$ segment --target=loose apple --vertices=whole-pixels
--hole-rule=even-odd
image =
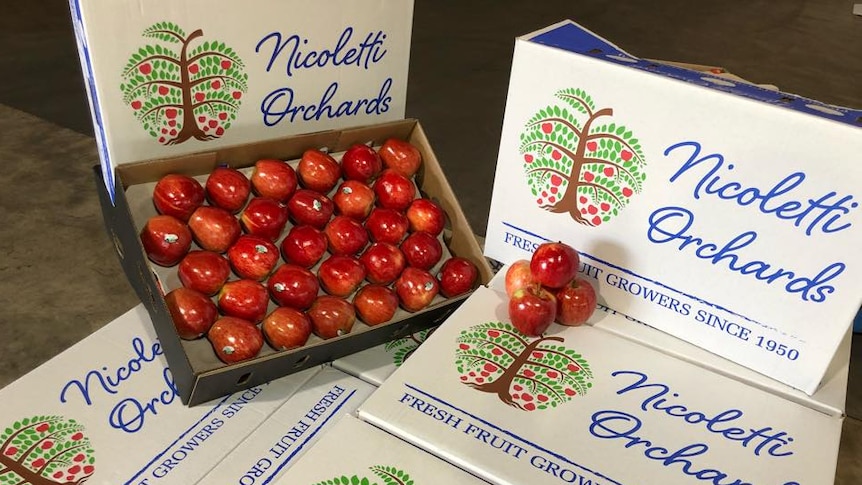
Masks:
[[[307,313],[312,325],[312,330],[314,334],[323,339],[328,339],[347,334],[351,332],[356,319],[355,310],[352,304],[340,297],[328,295],[324,295],[317,298],[311,306]]]
[[[316,149],[309,149],[304,152],[298,165],[297,172],[301,184],[306,188],[321,193],[325,194],[334,188],[341,176],[341,169],[338,163],[328,154]]]
[[[260,282],[246,279],[227,281],[218,294],[218,307],[222,314],[235,317],[257,323],[265,316],[269,300],[267,290]]]
[[[315,265],[322,257],[326,253],[328,242],[325,234],[321,231],[309,225],[298,225],[292,227],[281,243],[281,252],[285,261],[305,268],[309,268]]]
[[[329,250],[332,254],[341,255],[355,255],[361,251],[367,244],[369,239],[368,233],[361,223],[352,218],[342,215],[333,218],[326,226],[324,230],[328,243]]]
[[[236,317],[224,316],[215,322],[207,335],[218,358],[224,362],[230,364],[250,359],[258,355],[264,344],[264,340],[260,330],[254,323]]]
[[[366,270],[366,277],[370,283],[374,283],[387,285],[395,281],[407,265],[405,255],[394,245],[383,242],[378,242],[372,244],[359,258]]]
[[[156,210],[161,214],[173,216],[182,221],[186,222],[194,211],[203,204],[205,197],[203,186],[194,178],[180,174],[168,174],[159,179],[153,191],[153,200]]]
[[[537,284],[524,288],[518,289],[509,300],[508,311],[511,322],[521,333],[530,336],[541,336],[555,319],[557,306],[556,299],[551,292]]]
[[[398,245],[407,233],[409,228],[409,222],[404,214],[392,209],[374,208],[364,224],[369,233],[371,241],[382,242]]]
[[[278,267],[267,281],[267,287],[272,298],[279,306],[293,308],[299,310],[305,310],[311,305],[318,295],[319,291],[319,284],[317,276],[307,269],[291,264],[285,264]]]
[[[597,299],[594,287],[585,279],[579,276],[574,278],[571,282],[559,289],[556,294],[557,306],[557,312],[556,321],[561,324],[569,326],[579,326],[586,322],[592,315],[596,309]]]
[[[209,174],[206,181],[205,189],[208,200],[214,205],[222,208],[231,213],[237,213],[243,208],[251,192],[251,184],[248,178],[241,172],[233,168],[227,167],[218,167]]]
[[[295,309],[286,307],[281,307],[276,309],[264,318],[262,325],[262,330],[267,342],[277,350],[288,350],[301,347],[306,343],[311,334],[312,330],[311,322],[305,313]]]
[[[548,242],[538,246],[531,258],[530,269],[536,281],[549,288],[560,288],[565,285],[575,277],[579,268],[579,257],[577,251],[567,244],[560,242]]]
[[[361,182],[354,180],[347,180],[339,186],[332,198],[333,202],[339,213],[357,220],[362,221],[366,219],[374,207],[375,197],[374,191],[367,185]]]
[[[366,184],[373,180],[382,170],[383,166],[382,162],[378,154],[369,146],[362,144],[354,144],[346,150],[342,157],[341,164],[342,173],[345,180],[355,180]]]
[[[513,262],[507,270],[505,277],[505,287],[508,298],[511,298],[516,290],[535,284],[536,281],[530,269],[530,260],[521,259]]]
[[[281,160],[273,159],[261,159],[256,162],[253,172],[250,178],[251,185],[255,193],[260,196],[270,198],[282,202],[287,202],[296,190],[298,181],[295,170],[288,164]]]
[[[273,242],[279,239],[288,220],[288,209],[286,205],[274,199],[263,197],[254,197],[243,211],[241,217],[241,222],[247,233],[267,239]]]
[[[413,176],[419,169],[422,162],[422,158],[418,149],[407,141],[394,138],[390,138],[384,142],[379,151],[379,154],[385,167],[396,171],[400,174],[408,178]]]
[[[194,239],[201,248],[219,253],[224,253],[233,245],[240,236],[242,232],[239,222],[235,216],[223,208],[211,206],[200,206],[192,215],[189,221],[189,227]]]
[[[297,190],[288,203],[290,217],[298,225],[309,225],[316,228],[321,229],[325,226],[332,216],[334,212],[334,204],[329,198],[322,194],[311,190],[303,189]]]
[[[163,215],[157,215],[150,218],[145,225],[140,234],[142,245],[149,259],[159,265],[166,267],[176,265],[188,252],[191,246],[192,238],[192,233],[186,224],[173,216]]]
[[[425,270],[429,270],[435,266],[441,259],[443,250],[442,245],[437,237],[425,232],[413,232],[401,243],[400,248],[406,258],[408,265],[414,267]]]
[[[210,298],[199,292],[185,287],[181,287],[173,290],[165,296],[165,301],[178,335],[183,339],[190,340],[196,339],[207,333],[218,317],[217,308]]]
[[[342,297],[346,297],[355,291],[362,282],[366,275],[366,270],[362,263],[354,257],[343,255],[333,255],[322,262],[317,271],[321,286],[329,294]]]
[[[200,292],[208,296],[212,296],[218,292],[230,276],[230,265],[227,259],[215,252],[203,250],[195,250],[189,252],[180,262],[178,268],[178,276],[183,286]]]
[[[414,232],[419,231],[423,231],[435,236],[438,236],[443,230],[445,226],[446,216],[444,211],[437,203],[425,198],[419,198],[412,201],[406,212],[406,216],[409,222],[409,229]]]
[[[401,304],[402,308],[410,312],[415,312],[427,307],[438,293],[439,287],[436,279],[427,271],[413,267],[406,267],[395,283],[395,290]]]
[[[440,288],[440,293],[445,297],[450,298],[462,295],[474,289],[478,280],[478,268],[473,262],[465,258],[459,257],[451,257],[443,263],[438,276]]]
[[[353,302],[358,317],[367,325],[372,326],[384,323],[392,319],[397,311],[398,305],[398,297],[391,289],[383,285],[377,284],[368,284],[359,289],[354,297]]]
[[[379,206],[399,211],[405,211],[412,202],[415,197],[416,188],[414,184],[411,180],[391,169],[387,169],[382,172],[373,185],[373,189],[377,198],[377,202]]]
[[[253,235],[242,235],[232,247],[227,252],[228,258],[234,271],[240,278],[260,281],[264,279],[273,271],[279,260],[279,252],[277,247],[268,239]]]

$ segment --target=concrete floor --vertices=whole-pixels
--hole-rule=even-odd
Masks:
[[[595,0],[526,2],[506,1],[447,2],[416,0],[407,114],[421,120],[475,231],[484,233],[504,105],[514,37],[570,17],[638,56],[722,66],[751,81],[777,84],[784,90],[835,104],[862,107],[862,18],[851,15],[854,0],[730,0],[722,2],[694,2],[671,0],[659,2]],[[0,84],[0,240],[0,326],[6,335],[0,342],[0,388],[128,310],[137,302],[122,273],[102,226],[91,168],[98,161],[66,1],[32,0],[25,2],[6,2],[0,9],[0,72],[4,72]],[[862,484],[862,352],[862,341],[855,337],[850,384],[837,484]]]

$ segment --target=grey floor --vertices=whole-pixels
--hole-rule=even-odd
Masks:
[[[728,0],[720,2],[605,0],[558,1],[416,1],[407,115],[421,120],[476,233],[483,234],[485,230],[514,37],[570,17],[638,56],[722,66],[753,82],[778,84],[784,90],[832,103],[862,108],[862,17],[852,16],[853,0]],[[24,2],[4,2],[0,12],[0,247],[0,387],[8,384],[137,304],[102,228],[91,167],[98,161],[66,2],[59,0],[31,0]],[[862,484],[862,337],[855,337],[847,410],[836,484]]]

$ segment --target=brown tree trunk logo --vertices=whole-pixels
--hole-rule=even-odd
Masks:
[[[36,416],[15,422],[0,433],[0,485],[29,485],[82,484],[94,473],[95,455],[89,440],[84,434],[84,428],[74,420],[56,416]]]
[[[130,57],[122,72],[123,82],[120,86],[124,103],[130,107],[147,132],[162,145],[174,145],[193,139],[204,141],[220,138],[236,118],[243,96],[248,90],[248,76],[244,71],[244,64],[233,49],[218,41],[206,41],[192,48],[193,42],[202,40],[204,33],[199,29],[187,35],[178,25],[168,22],[160,22],[146,29],[142,35],[169,44],[175,44],[179,51],[157,44],[144,45]]]
[[[627,205],[633,195],[641,192],[646,176],[645,171],[646,161],[639,141],[628,128],[615,122],[603,123],[606,119],[613,119],[613,108],[598,109],[590,96],[584,90],[569,88],[557,92],[555,96],[563,102],[563,106],[550,105],[540,110],[528,120],[520,137],[520,153],[523,159],[527,184],[539,207],[550,212],[569,214],[578,223],[590,226],[597,226],[612,219]]]
[[[563,345],[564,338],[556,336],[546,336],[533,339],[522,334],[509,324],[500,322],[488,322],[464,330],[457,339],[456,366],[461,382],[479,391],[494,394],[505,404],[527,411],[542,410],[556,407],[586,393],[592,386],[591,382],[593,375],[588,362],[577,352]]]

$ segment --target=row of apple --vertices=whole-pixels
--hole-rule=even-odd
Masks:
[[[471,261],[453,256],[440,264],[445,252],[441,239],[447,216],[438,204],[421,196],[413,179],[422,162],[420,152],[408,142],[390,138],[377,151],[362,143],[349,147],[339,161],[321,150],[305,150],[295,169],[285,161],[272,159],[259,160],[248,177],[241,171],[225,166],[214,169],[202,185],[194,178],[178,174],[165,175],[156,183],[152,199],[158,215],[151,217],[140,232],[141,242],[150,260],[160,266],[175,267],[182,287],[170,291],[165,299],[180,337],[191,340],[207,335],[219,359],[231,363],[257,356],[266,341],[277,351],[304,346],[312,333],[325,340],[351,331],[357,318],[371,327],[394,319],[399,307],[411,313],[427,307],[439,293],[447,299],[471,291],[478,281],[478,270]],[[272,301],[278,308],[268,313]],[[430,272],[439,267],[436,277]]]

